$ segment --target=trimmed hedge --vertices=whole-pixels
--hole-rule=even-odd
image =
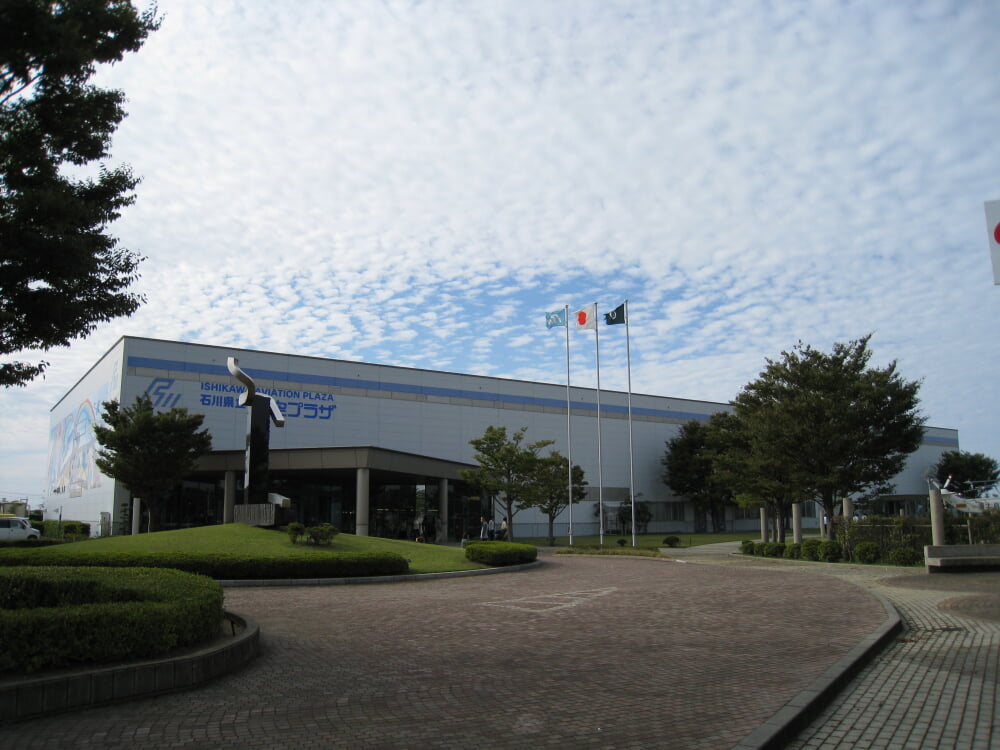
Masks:
[[[57,566],[170,568],[220,579],[336,578],[406,574],[409,568],[404,556],[391,552],[353,553],[331,552],[327,554],[307,553],[284,555],[280,557],[259,557],[248,554],[160,551],[118,550],[90,550],[75,546],[52,548],[39,555],[35,550],[14,548],[0,550],[0,570],[5,566]]]
[[[537,548],[533,545],[496,541],[492,541],[468,543],[465,548],[465,555],[468,560],[492,566],[500,566],[513,565],[534,562],[537,558]]]
[[[32,526],[40,530],[42,536],[46,538],[59,539],[73,539],[73,540],[90,538],[91,534],[91,525],[85,522],[68,520],[61,521],[53,520],[48,520],[40,522],[32,522]]]
[[[206,577],[173,570],[138,568],[9,567],[0,569],[0,642],[8,646],[0,651],[0,672],[30,673],[39,669],[155,657],[178,647],[197,645],[218,636],[223,615],[223,593],[220,584]]]
[[[856,545],[853,551],[853,556],[856,561],[865,564],[872,564],[877,562],[881,556],[881,549],[878,543],[867,541],[869,542],[862,542]]]

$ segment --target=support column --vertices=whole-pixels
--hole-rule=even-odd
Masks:
[[[141,499],[137,497],[133,499],[131,526],[131,534],[136,535],[140,533],[141,511]]]
[[[234,522],[234,509],[236,493],[236,472],[231,470],[225,472],[224,489],[224,497],[223,524],[229,524]]]
[[[854,513],[854,507],[852,498],[848,497],[844,497],[842,503],[842,514],[845,522],[852,520]]]
[[[945,545],[945,520],[942,496],[940,489],[932,487],[929,492],[929,500],[932,531],[932,544],[935,546]]]
[[[761,541],[765,543],[769,542],[769,531],[767,510],[764,506],[760,506],[760,513]]]
[[[802,544],[802,519],[803,503],[797,502],[792,504],[793,541],[794,544]]]
[[[445,478],[439,479],[439,519],[440,523],[438,537],[439,542],[447,543],[449,539],[448,527],[449,507],[448,480]]]
[[[359,467],[356,471],[356,527],[355,532],[356,536],[369,536],[370,474],[370,469]]]

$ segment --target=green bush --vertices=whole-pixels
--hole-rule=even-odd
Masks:
[[[741,542],[740,548],[740,552],[745,555],[753,555],[755,548],[755,542],[751,540],[745,540]]]
[[[764,544],[764,556],[769,557],[782,557],[784,553],[786,545],[780,542],[769,542]]]
[[[17,646],[0,650],[0,672],[28,673],[44,668],[52,668],[158,656],[176,648],[204,642],[218,636],[223,613],[223,593],[219,584],[205,577],[173,570],[45,567],[0,567],[0,642]]]
[[[889,551],[889,559],[892,564],[899,566],[912,566],[923,562],[923,556],[911,547],[896,547]]]
[[[302,537],[305,533],[305,525],[299,522],[292,522],[287,525],[286,530],[289,536],[290,540],[293,544],[297,543],[298,539]]]
[[[765,547],[766,543],[762,542],[754,542],[754,549],[753,554],[757,556],[763,556],[765,551]]]
[[[820,548],[825,540],[817,538],[811,538],[801,542],[801,559],[812,561],[820,561]]]
[[[311,543],[318,545],[329,545],[334,537],[339,534],[339,530],[327,522],[318,526],[305,528],[305,533]]]
[[[801,543],[792,543],[785,546],[783,557],[787,559],[801,559]]]
[[[879,545],[874,542],[861,542],[853,549],[853,556],[854,560],[863,564],[872,564],[877,562],[881,556],[881,550]]]
[[[493,566],[502,566],[529,563],[537,559],[537,548],[532,545],[506,542],[475,542],[466,545],[465,552],[466,558],[471,561]]]
[[[40,523],[42,524],[33,523],[32,525],[37,528],[41,525],[40,532],[43,537],[55,539],[64,539],[77,540],[90,538],[91,527],[89,523],[69,520],[62,521],[54,520],[47,520]]]
[[[274,557],[259,556],[252,554],[124,550],[88,550],[89,545],[50,548],[43,557],[28,549],[0,549],[0,566],[24,565],[31,566],[139,567],[172,568],[217,579],[333,578],[406,574],[409,564],[402,555],[391,552],[360,553],[303,551],[299,553]]]
[[[823,540],[819,546],[818,553],[818,559],[827,562],[840,562],[843,558],[843,549],[840,543],[834,540]]]
[[[676,536],[671,535],[663,538],[663,545],[668,547],[673,548],[680,546],[680,539]]]

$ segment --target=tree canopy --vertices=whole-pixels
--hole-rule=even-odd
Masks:
[[[734,402],[735,427],[744,445],[728,454],[757,487],[752,491],[764,498],[780,490],[791,499],[815,499],[832,518],[837,500],[882,487],[903,469],[907,456],[918,448],[923,438],[923,421],[917,409],[920,383],[903,379],[894,362],[882,368],[870,366],[869,335],[847,343],[836,343],[829,354],[800,343],[790,352],[783,352],[781,360],[769,361],[758,379],[745,386]]]
[[[569,505],[569,468],[568,459],[556,451],[552,451],[549,455],[538,459],[534,473],[534,480],[527,498],[523,501],[521,507],[535,507],[546,515],[548,523],[548,543],[554,545],[554,521]],[[584,478],[584,471],[578,464],[572,467],[572,499],[575,504],[585,499],[587,482]]]
[[[188,414],[187,409],[178,407],[156,413],[148,394],[144,394],[131,405],[123,407],[116,401],[103,402],[102,418],[106,425],[94,425],[94,433],[101,448],[97,453],[96,465],[102,473],[123,483],[133,495],[146,503],[149,511],[149,532],[158,528],[167,494],[194,469],[197,459],[211,448],[211,438],[207,430],[200,430],[204,417],[199,414]]]
[[[461,477],[471,485],[492,496],[498,496],[505,508],[505,516],[508,520],[508,539],[514,541],[513,523],[514,515],[520,508],[532,503],[538,494],[537,475],[540,460],[539,451],[555,442],[549,439],[527,444],[523,444],[526,427],[521,428],[508,437],[507,428],[491,426],[486,429],[483,437],[474,439],[469,442],[476,449],[475,459],[479,464],[478,468],[460,471]]]
[[[679,433],[667,443],[667,449],[662,461],[664,468],[662,480],[675,494],[686,498],[711,517],[714,531],[719,532],[724,530],[724,511],[726,506],[732,503],[733,489],[722,481],[715,460],[723,445],[724,431],[723,426],[731,416],[725,413],[714,414],[707,422],[691,420],[682,425]]]
[[[138,277],[139,255],[119,247],[117,240],[107,234],[107,228],[135,198],[133,191],[139,181],[127,166],[111,168],[101,164],[96,177],[78,178],[65,174],[67,166],[75,170],[107,157],[113,133],[124,116],[124,92],[100,88],[88,83],[98,64],[119,62],[127,52],[137,51],[160,23],[154,6],[142,13],[125,0],[4,0],[0,5],[0,356],[31,349],[45,351],[91,333],[98,323],[134,313],[144,298],[128,289]],[[45,371],[45,361],[7,361],[0,363],[0,385],[23,385]]]
[[[960,493],[968,497],[976,497],[994,488],[1000,480],[1000,466],[996,460],[981,453],[973,453],[960,451],[946,451],[932,469],[937,480],[942,486],[951,477],[949,489]]]

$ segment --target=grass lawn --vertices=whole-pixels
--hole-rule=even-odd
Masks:
[[[408,559],[411,573],[425,573],[480,569],[486,566],[467,560],[461,548],[371,537],[359,537],[349,534],[338,534],[329,546],[318,546],[302,542],[292,545],[287,533],[239,524],[226,524],[135,535],[107,537],[51,547],[37,549],[36,555],[58,555],[60,550],[79,549],[106,549],[168,551],[242,553],[252,550],[256,554],[274,556],[291,553],[327,554],[331,552],[360,552],[389,551],[397,553]]]

